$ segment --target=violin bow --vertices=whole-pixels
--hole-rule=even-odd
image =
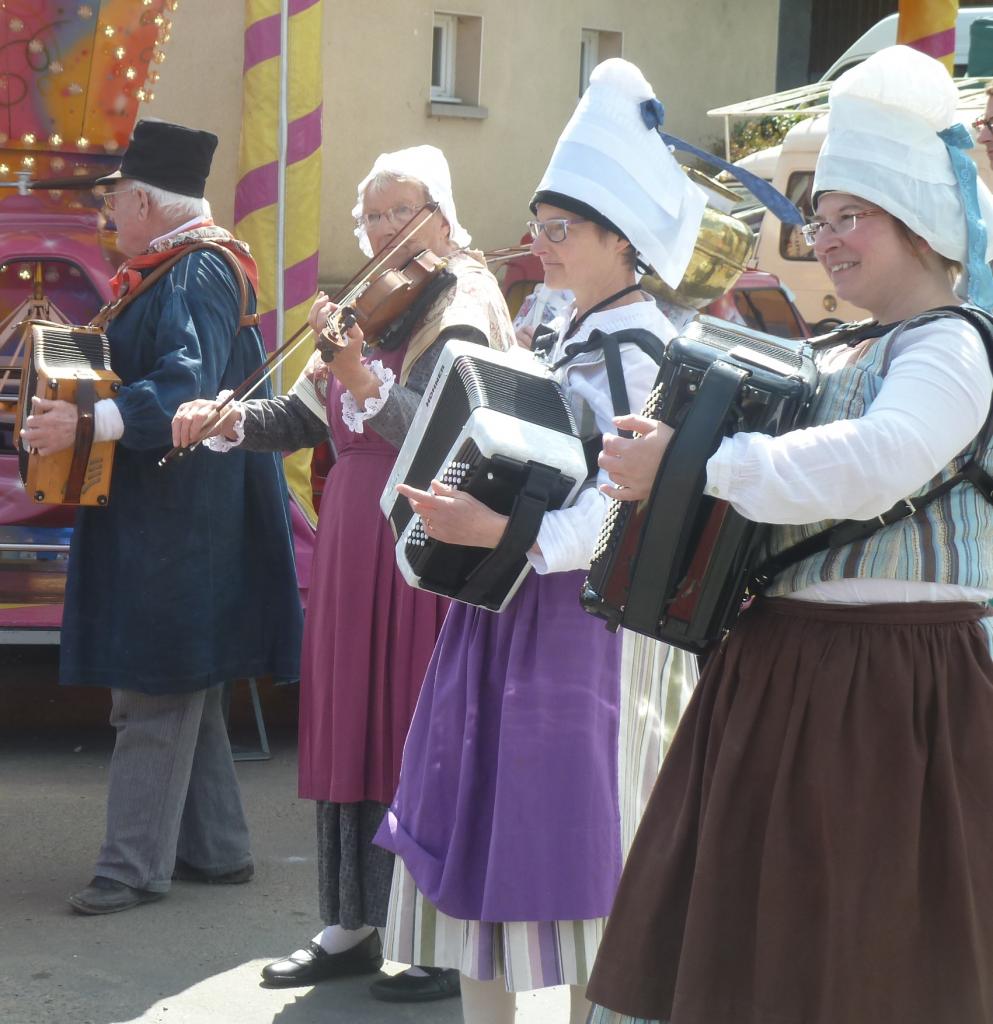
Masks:
[[[157,466],[161,467],[193,450],[209,435],[209,431],[217,424],[223,412],[231,403],[246,399],[265,383],[280,366],[314,333],[308,322],[299,328],[288,340],[278,347],[236,388],[215,406],[200,438],[188,446],[175,446],[159,459]],[[429,203],[411,217],[387,248],[370,259],[331,300],[340,308],[327,318],[327,327],[321,332],[331,340],[325,332],[331,328],[338,334],[341,323],[341,313],[361,292],[372,276],[381,270],[409,238],[429,220],[439,208],[438,203]],[[331,321],[336,315],[339,319],[334,326]]]

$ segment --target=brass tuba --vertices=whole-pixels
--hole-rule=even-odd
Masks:
[[[752,254],[755,243],[755,235],[749,226],[731,215],[731,209],[740,200],[737,195],[713,179],[692,168],[684,168],[687,174],[707,194],[707,202],[693,254],[679,287],[675,291],[654,275],[646,275],[641,283],[647,291],[669,303],[685,307],[701,308],[727,292],[743,273]]]

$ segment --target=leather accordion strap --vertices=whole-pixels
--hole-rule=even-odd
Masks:
[[[525,485],[516,498],[504,534],[496,548],[479,563],[456,595],[456,599],[473,604],[484,605],[490,603],[490,593],[498,593],[507,589],[502,582],[508,574],[518,574],[521,562],[537,538],[543,516],[548,509],[555,487],[562,477],[560,471],[544,465],[531,464]]]
[[[236,256],[227,247],[208,240],[202,240],[185,247],[174,256],[167,259],[157,266],[143,278],[139,286],[102,308],[91,321],[90,326],[103,330],[109,322],[117,317],[140,295],[146,291],[172,270],[183,258],[197,251],[210,250],[225,260],[235,277],[239,294],[239,316],[237,330],[247,327],[257,327],[260,321],[259,313],[247,313],[249,298],[249,287],[246,274]]]
[[[659,579],[660,566],[678,564],[677,554],[689,547],[688,533],[695,523],[695,507],[703,498],[706,480],[706,462],[719,446],[724,434],[728,410],[733,407],[748,372],[718,360],[708,367],[700,384],[697,395],[668,448],[661,469],[656,478],[642,532],[642,540],[634,564],[627,601],[626,626],[653,636],[657,626],[660,595],[667,592],[667,581]],[[656,500],[660,482],[665,479],[666,500]]]
[[[95,426],[94,410],[95,404],[95,388],[93,379],[77,378],[76,385],[76,401],[78,415],[73,453],[65,489],[65,502],[71,504],[79,504],[94,438]]]

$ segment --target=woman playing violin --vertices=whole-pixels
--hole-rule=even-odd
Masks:
[[[290,451],[331,438],[336,457],[322,503],[303,643],[300,716],[299,795],[317,801],[318,870],[322,931],[301,949],[263,969],[264,981],[277,986],[310,985],[327,978],[376,971],[383,961],[378,927],[385,926],[394,857],[371,842],[397,785],[402,748],[424,674],[448,605],[443,598],[407,586],[395,565],[393,540],[378,501],[436,360],[448,339],[457,338],[504,349],[513,344],[513,328],[498,284],[478,257],[464,248],[471,238],[457,220],[447,163],[438,148],[421,146],[380,156],[358,190],[355,233],[366,256],[382,253],[416,215],[435,202],[438,208],[402,247],[401,259],[427,249],[447,261],[445,276],[421,305],[409,311],[389,344],[370,352],[358,325],[348,330],[329,364],[313,358],[306,376],[284,397],[238,403],[212,429],[211,447]],[[440,998],[458,993],[457,971],[418,970],[373,984],[374,994],[393,1000]],[[174,424],[174,442],[185,446],[198,438],[213,414],[214,402],[197,402],[180,408]],[[322,292],[312,308],[308,321],[319,332],[335,307]]]

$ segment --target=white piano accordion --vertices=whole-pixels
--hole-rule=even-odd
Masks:
[[[501,353],[470,342],[452,341],[446,346],[434,370],[380,502],[397,538],[396,557],[404,578],[412,586],[500,612],[510,600],[530,569],[526,554],[533,544],[545,512],[571,505],[588,475],[587,462],[571,409],[548,369],[524,351]],[[495,549],[446,544],[427,536],[421,519],[394,487],[401,482],[426,491],[434,478],[469,493],[494,510],[510,517],[503,539]]]

